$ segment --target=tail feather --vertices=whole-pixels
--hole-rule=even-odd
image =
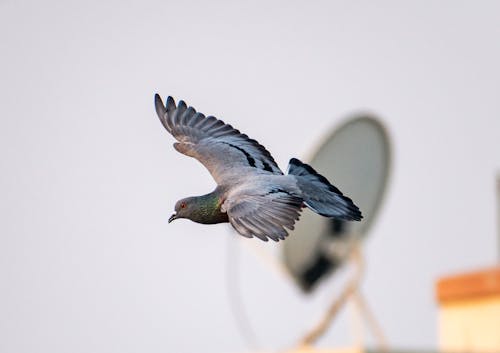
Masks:
[[[323,216],[345,220],[351,220],[360,221],[363,217],[359,209],[350,198],[344,196],[340,190],[333,185],[323,176],[318,173],[310,166],[293,157],[289,163],[288,170],[288,174],[296,177],[298,185],[302,193],[302,197],[306,206],[315,212]]]

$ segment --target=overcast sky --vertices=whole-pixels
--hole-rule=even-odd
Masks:
[[[265,145],[283,169],[290,157],[305,157],[324,133],[355,111],[372,111],[387,125],[395,151],[391,180],[384,205],[364,247],[368,268],[363,289],[393,347],[430,348],[437,347],[437,308],[434,296],[434,281],[443,274],[493,265],[497,260],[495,178],[500,169],[500,7],[498,2],[474,1],[354,2],[350,1],[298,2],[253,1],[249,6],[238,2],[142,1],[28,1],[0,0],[0,95],[1,99],[0,160],[0,351],[24,353],[103,352],[244,352],[250,350],[232,315],[226,284],[228,244],[234,251],[236,236],[227,225],[205,226],[185,221],[166,223],[178,198],[210,192],[215,184],[200,164],[172,150],[173,138],[165,132],[154,112],[153,93],[185,100],[204,113],[218,116]],[[333,279],[308,298],[246,250],[241,249],[239,270],[243,300],[261,348],[288,348],[317,318],[341,279]],[[344,311],[321,344],[325,346],[343,346],[351,344],[349,317]],[[279,245],[270,242],[266,247],[275,251]]]

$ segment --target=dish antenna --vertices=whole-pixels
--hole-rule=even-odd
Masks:
[[[356,271],[341,293],[335,298],[323,317],[315,327],[302,338],[301,345],[311,345],[324,334],[341,307],[352,297],[372,329],[382,349],[386,346],[384,337],[359,290],[359,286],[363,271],[363,263],[359,248],[360,242],[365,238],[379,211],[388,182],[391,162],[391,154],[389,138],[386,129],[379,120],[372,116],[358,115],[349,119],[328,134],[305,162],[309,164],[336,186],[356,203],[362,212],[364,219],[360,222],[348,222],[325,218],[317,215],[306,208],[302,213],[300,221],[295,224],[295,229],[282,244],[278,262],[254,242],[243,242],[251,247],[259,257],[298,285],[304,293],[309,294],[323,281],[352,258]],[[233,297],[233,313],[240,312],[239,319],[243,332],[252,332],[251,327],[245,317],[240,295]],[[237,283],[235,267],[237,260],[227,267],[233,269],[230,283]],[[239,293],[238,288],[232,288],[231,293]],[[234,254],[234,248],[229,253]]]
[[[310,164],[356,203],[362,212],[364,219],[360,222],[348,222],[320,217],[306,209],[291,235],[283,244],[283,263],[301,289],[307,293],[312,291],[318,283],[334,272],[344,263],[355,245],[365,237],[379,210],[388,180],[390,165],[390,144],[386,130],[377,119],[367,116],[360,116],[347,121],[336,129],[321,143],[306,163]]]
[[[348,299],[352,299],[377,338],[380,348],[387,348],[385,337],[359,290],[364,264],[359,248],[360,243],[366,236],[380,208],[389,178],[391,155],[389,138],[386,130],[379,120],[371,116],[364,115],[351,118],[334,130],[320,144],[307,162],[311,165],[353,200],[362,211],[364,217],[361,222],[350,222],[320,217],[306,209],[296,227],[282,246],[282,260],[285,267],[298,286],[306,293],[311,293],[319,283],[332,274],[351,258],[357,270],[341,292],[333,301],[318,324],[303,337],[300,345],[311,345],[324,334],[339,311],[344,306]]]

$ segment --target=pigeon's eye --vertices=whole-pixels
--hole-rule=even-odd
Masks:
[[[181,202],[180,208],[182,209],[186,208],[186,204],[183,202],[182,204]]]

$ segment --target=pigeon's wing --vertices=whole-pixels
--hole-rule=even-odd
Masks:
[[[168,97],[165,106],[159,95],[155,95],[155,107],[158,115],[163,125],[179,142],[174,144],[175,150],[197,159],[209,170],[216,182],[220,184],[238,175],[248,174],[254,172],[260,173],[283,174],[271,155],[265,148],[256,141],[241,133],[230,125],[212,116],[205,117],[202,113],[197,112],[193,107],[188,107],[182,99],[177,105],[172,97]]]
[[[288,234],[285,227],[290,230],[294,230],[294,223],[299,219],[303,203],[301,198],[294,196],[282,189],[277,188],[261,193],[239,193],[228,197],[223,204],[221,209],[227,213],[231,225],[242,235],[249,238],[254,236],[264,241],[271,239],[275,241],[285,238]]]

